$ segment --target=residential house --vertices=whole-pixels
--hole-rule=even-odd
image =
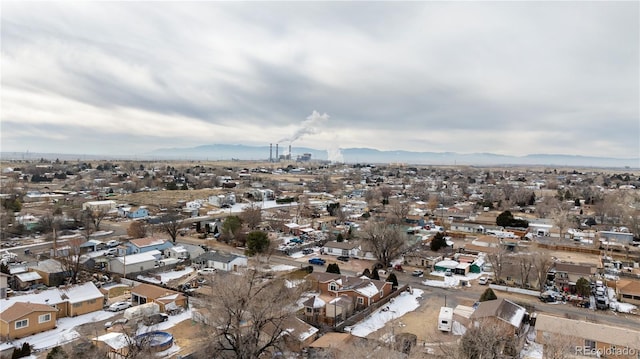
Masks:
[[[620,301],[630,303],[637,305],[640,305],[640,281],[636,280],[624,279],[620,279],[616,285],[617,294]]]
[[[42,283],[48,286],[58,286],[66,282],[67,278],[71,277],[71,272],[65,269],[63,265],[60,261],[53,259],[49,259],[37,262],[36,266],[30,266],[28,270],[36,272],[42,277]]]
[[[120,274],[125,276],[128,274],[141,272],[155,268],[157,261],[162,258],[161,252],[158,250],[152,250],[139,253],[110,259],[108,267],[110,272]]]
[[[181,245],[177,245],[179,246],[174,246],[165,251],[166,257],[181,260],[185,260],[189,258],[189,253],[187,249]]]
[[[553,345],[557,348],[559,343],[565,347],[577,348],[575,354],[580,357],[585,356],[630,359],[637,359],[640,348],[640,330],[621,326],[613,326],[589,321],[577,320],[546,314],[537,313],[535,321],[535,341],[545,346]]]
[[[57,309],[45,304],[16,302],[11,305],[7,305],[3,304],[2,308],[4,308],[0,313],[0,336],[4,339],[10,340],[25,337],[33,334],[42,332],[56,328],[56,319]]]
[[[497,299],[488,301],[481,302],[470,317],[471,322],[475,325],[481,321],[485,321],[484,324],[491,323],[506,323],[515,336],[524,334],[522,330],[524,325],[524,320],[526,312],[525,308],[507,299]]]
[[[43,304],[49,305],[57,310],[56,318],[68,317],[72,317],[101,310],[104,304],[104,295],[91,281],[84,284],[54,288],[24,295],[18,295],[7,298],[2,301],[1,307],[9,306],[18,302],[25,302]]]
[[[392,292],[392,283],[379,280],[375,280],[365,277],[354,277],[330,273],[314,272],[309,275],[309,277],[316,288],[322,295],[327,295],[334,298],[344,295],[350,298],[353,302],[356,310],[360,310],[368,307],[384,298]]]
[[[119,206],[118,209],[118,214],[120,217],[124,217],[132,219],[140,219],[149,217],[149,212],[147,206]]]
[[[325,254],[339,256],[348,256],[353,257],[357,256],[360,245],[358,241],[346,241],[340,242],[334,241],[330,241],[325,244],[322,249]]]
[[[555,262],[553,267],[548,274],[547,279],[553,282],[558,289],[565,292],[575,292],[575,285],[577,280],[582,277],[586,279],[591,280],[598,270],[596,264],[585,263]]]
[[[84,210],[97,211],[104,211],[109,212],[116,209],[116,202],[112,200],[106,200],[102,201],[91,201],[83,203],[82,206],[83,212]]]
[[[428,250],[419,249],[415,251],[407,252],[404,256],[404,264],[416,267],[431,269],[434,268],[435,263],[440,262],[443,258],[442,254]]]
[[[43,280],[41,276],[38,272],[32,271],[28,271],[16,274],[15,275],[15,286],[17,290],[26,290],[37,284],[43,284]]]
[[[131,289],[131,301],[133,305],[139,305],[153,302],[159,305],[161,312],[164,312],[177,309],[179,307],[187,308],[188,303],[185,295],[179,292],[149,284],[141,284]]]
[[[210,251],[202,254],[192,261],[202,267],[210,268],[214,268],[219,270],[236,272],[247,266],[247,257],[239,255]]]
[[[467,233],[480,234],[485,234],[485,226],[481,224],[472,223],[468,222],[459,222],[453,221],[450,225],[450,231],[454,231]]]
[[[156,250],[162,252],[174,245],[170,241],[158,238],[146,237],[147,238],[133,239],[125,243],[127,250],[127,254],[134,254],[147,252]]]
[[[503,328],[508,333],[505,333],[510,339],[502,344],[502,350],[503,354],[513,356],[517,355],[523,347],[526,334],[524,329],[526,324],[524,320],[526,315],[526,309],[523,307],[505,299],[498,299],[481,302],[474,312],[470,315],[470,326],[490,326]]]
[[[288,317],[280,324],[280,328],[285,328],[281,335],[284,341],[284,345],[292,352],[300,352],[302,349],[307,347],[317,339],[319,330],[313,326],[296,317]],[[274,328],[273,324],[267,324],[264,330],[269,335],[273,334]]]

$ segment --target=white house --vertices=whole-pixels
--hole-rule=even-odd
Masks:
[[[188,259],[189,257],[189,253],[187,249],[182,246],[174,246],[165,251],[165,253],[168,258],[183,259]]]
[[[242,267],[247,267],[247,257],[243,256],[210,251],[211,252],[206,252],[195,259],[194,263],[201,265],[203,267],[214,268],[218,270],[229,271],[238,271]]]
[[[338,241],[330,241],[325,244],[322,249],[324,253],[329,255],[344,256],[357,256],[359,251],[360,247],[359,243],[350,241],[336,242]]]
[[[116,202],[112,200],[106,200],[102,201],[91,201],[83,203],[82,208],[84,210],[90,210],[94,211],[99,210],[111,211],[116,209]]]
[[[146,252],[114,258],[109,263],[109,270],[114,273],[125,275],[128,273],[135,273],[148,270],[154,268],[157,260],[161,259],[161,252],[158,250],[152,250]]]

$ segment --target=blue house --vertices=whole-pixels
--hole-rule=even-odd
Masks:
[[[126,243],[125,244],[127,248],[127,254],[135,254],[148,252],[154,250],[158,250],[162,252],[167,249],[173,247],[173,244],[169,241],[163,239],[148,237],[147,238],[133,239]]]
[[[127,206],[119,206],[118,209],[118,214],[120,217],[124,217],[133,219],[146,218],[149,216],[149,210],[144,206],[135,207]]]

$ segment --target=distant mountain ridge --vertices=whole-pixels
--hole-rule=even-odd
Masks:
[[[621,167],[640,168],[640,158],[616,158],[555,154],[532,154],[524,156],[513,156],[489,153],[478,153],[464,154],[453,152],[419,152],[399,150],[385,151],[369,148],[346,148],[339,150],[345,163],[396,163],[446,165],[546,165],[569,166],[606,167]],[[164,148],[151,151],[149,155],[156,157],[208,160],[238,159],[243,160],[269,160],[269,146],[260,146],[213,144],[186,148]],[[315,160],[328,160],[328,151],[304,147],[292,146],[292,160],[305,153],[310,153]],[[288,154],[288,146],[282,146],[278,147],[278,155]],[[276,149],[273,145],[271,157],[276,158]]]
[[[532,154],[524,156],[513,156],[489,153],[476,153],[464,154],[453,152],[419,152],[399,150],[391,151],[385,151],[369,148],[346,148],[339,151],[344,163],[400,163],[420,165],[459,165],[482,166],[529,165],[552,166],[570,166],[612,168],[629,168],[636,169],[640,168],[640,158],[614,158],[574,155],[552,154]],[[269,160],[270,151],[269,146],[253,146],[237,144],[213,144],[193,147],[173,148],[160,148],[147,153],[131,155],[105,154],[101,155],[95,154],[32,153],[2,151],[0,155],[3,160],[20,159],[36,160],[41,158],[67,160],[75,160],[79,159],[90,160],[188,160],[250,160],[265,161]],[[303,147],[294,146],[292,148],[292,160],[305,153],[311,154],[312,160],[329,160],[329,151]],[[288,154],[288,146],[284,145],[278,147],[278,155]],[[272,158],[276,160],[276,149],[275,144],[272,149]],[[335,155],[336,151],[330,151]]]

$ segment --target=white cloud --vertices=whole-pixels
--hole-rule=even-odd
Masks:
[[[623,157],[639,155],[640,5],[636,2],[537,3],[533,2],[357,3],[131,3],[3,2],[2,21],[2,151],[38,146],[45,152],[49,136],[98,136],[106,131],[116,143],[119,135],[137,140],[112,144],[96,139],[90,151],[100,151],[100,145],[128,152],[133,148],[150,150],[161,147],[181,147],[213,143],[267,144],[292,135],[313,109],[330,116],[323,127],[298,140],[295,145],[322,148],[370,147],[420,151],[493,152],[502,154],[559,153]],[[46,131],[34,130],[46,125]]]

